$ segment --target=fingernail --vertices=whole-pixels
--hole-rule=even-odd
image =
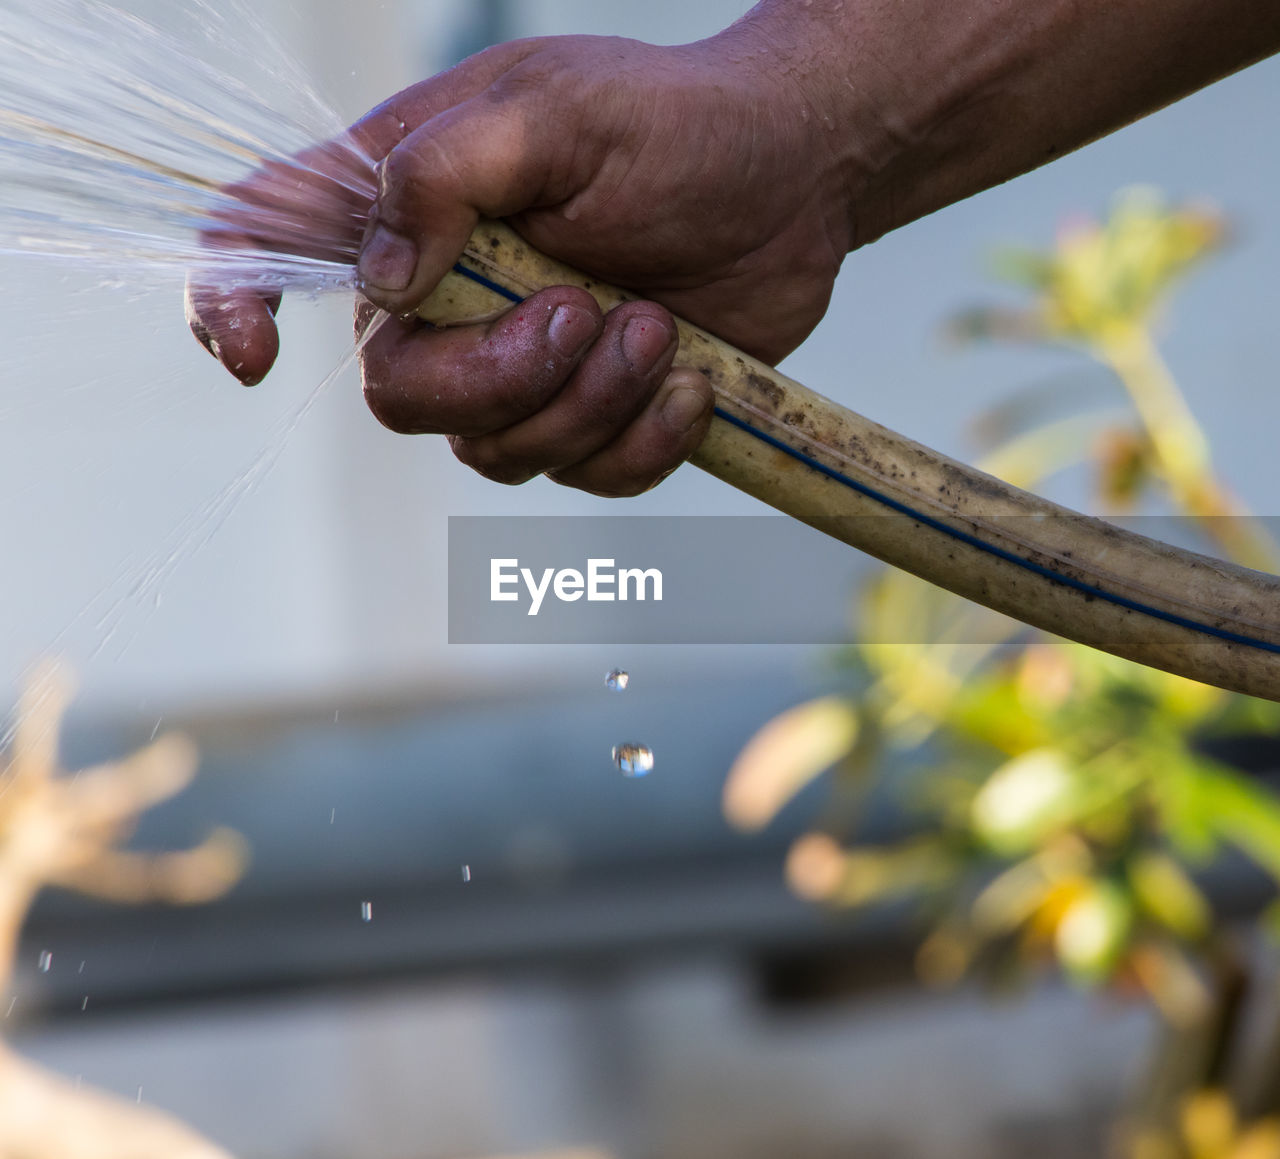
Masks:
[[[554,311],[548,324],[548,337],[553,347],[564,357],[575,357],[591,340],[596,334],[596,320],[590,312],[582,308],[570,305],[561,305]]]
[[[412,280],[418,260],[417,249],[413,242],[379,223],[362,249],[358,264],[359,275],[366,285],[388,292],[397,292],[406,289]]]
[[[189,325],[193,335],[202,346],[215,358],[220,358],[219,346],[208,329],[203,324],[193,321]]]
[[[621,342],[623,354],[633,372],[642,374],[650,371],[671,345],[673,336],[669,327],[664,323],[649,316],[635,316],[627,322],[622,333]]]
[[[707,409],[707,399],[697,391],[687,387],[680,387],[673,390],[663,405],[661,415],[664,424],[677,433],[683,434],[689,431],[703,416]]]

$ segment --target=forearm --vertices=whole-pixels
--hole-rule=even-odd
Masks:
[[[776,52],[779,74],[797,80],[814,112],[831,130],[832,154],[823,162],[838,168],[850,209],[850,248],[962,198],[1026,172],[1280,49],[1280,4],[1270,0],[840,0],[764,0],[725,35]]]

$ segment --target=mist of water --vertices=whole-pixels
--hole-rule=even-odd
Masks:
[[[219,287],[295,292],[352,291],[359,216],[372,196],[374,166],[345,136],[343,121],[313,87],[294,55],[248,3],[234,0],[161,0],[150,19],[102,0],[0,0],[0,257],[59,263],[82,289],[106,288],[127,293],[179,287],[188,276]],[[266,434],[258,454],[152,550],[128,560],[48,647],[54,653],[74,626],[91,621],[98,637],[95,656],[110,645],[128,646],[120,631],[130,609],[158,607],[165,584],[181,562],[202,549],[271,471],[291,437],[324,391],[353,362],[359,346]],[[311,244],[308,215],[245,194],[244,180],[267,169],[349,208],[324,245]],[[385,315],[363,335],[367,343]],[[12,719],[0,740],[12,739]]]
[[[372,195],[372,163],[346,142],[349,163],[314,174],[298,156],[322,141],[344,140],[342,122],[312,87],[286,47],[251,9],[235,0],[174,0],[165,8],[165,28],[99,0],[0,0],[0,253],[63,259],[102,282],[153,287],[159,279],[199,267],[226,281],[308,291],[352,288],[354,252],[305,257],[287,249],[211,248],[207,240],[249,210],[267,227],[273,211],[264,205],[249,206],[228,187],[270,164],[290,168],[301,178],[351,182],[358,199]]]

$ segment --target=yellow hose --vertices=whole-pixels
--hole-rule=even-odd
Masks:
[[[1280,578],[1170,546],[1048,502],[907,439],[821,396],[692,325],[679,320],[680,346],[676,364],[697,368],[709,378],[716,393],[716,417],[692,462],[773,507],[909,572],[1026,623],[1124,657],[1228,689],[1280,701]],[[576,285],[589,291],[606,310],[634,296],[595,281],[541,254],[501,223],[482,222],[456,267],[418,311],[436,325],[459,324],[493,316],[549,285]]]

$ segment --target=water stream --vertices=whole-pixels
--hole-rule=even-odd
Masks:
[[[232,221],[238,234],[249,211],[276,236],[288,237],[290,225],[268,206],[247,204],[228,187],[266,166],[288,167],[299,182],[342,182],[365,200],[371,192],[372,163],[345,145],[343,166],[326,163],[322,173],[298,155],[342,134],[343,121],[317,92],[290,50],[249,4],[237,0],[163,0],[148,16],[98,0],[0,0],[0,257],[19,269],[26,262],[55,263],[80,290],[144,294],[171,288],[176,306],[183,281],[194,271],[203,283],[309,295],[352,291],[354,247],[314,254],[220,244]],[[313,390],[266,431],[258,452],[198,508],[179,521],[155,548],[133,555],[47,647],[54,654],[72,629],[91,621],[97,642],[90,659],[111,646],[128,647],[121,630],[130,609],[157,607],[174,569],[202,549],[271,472],[288,442],[329,385],[352,364],[354,349]]]

